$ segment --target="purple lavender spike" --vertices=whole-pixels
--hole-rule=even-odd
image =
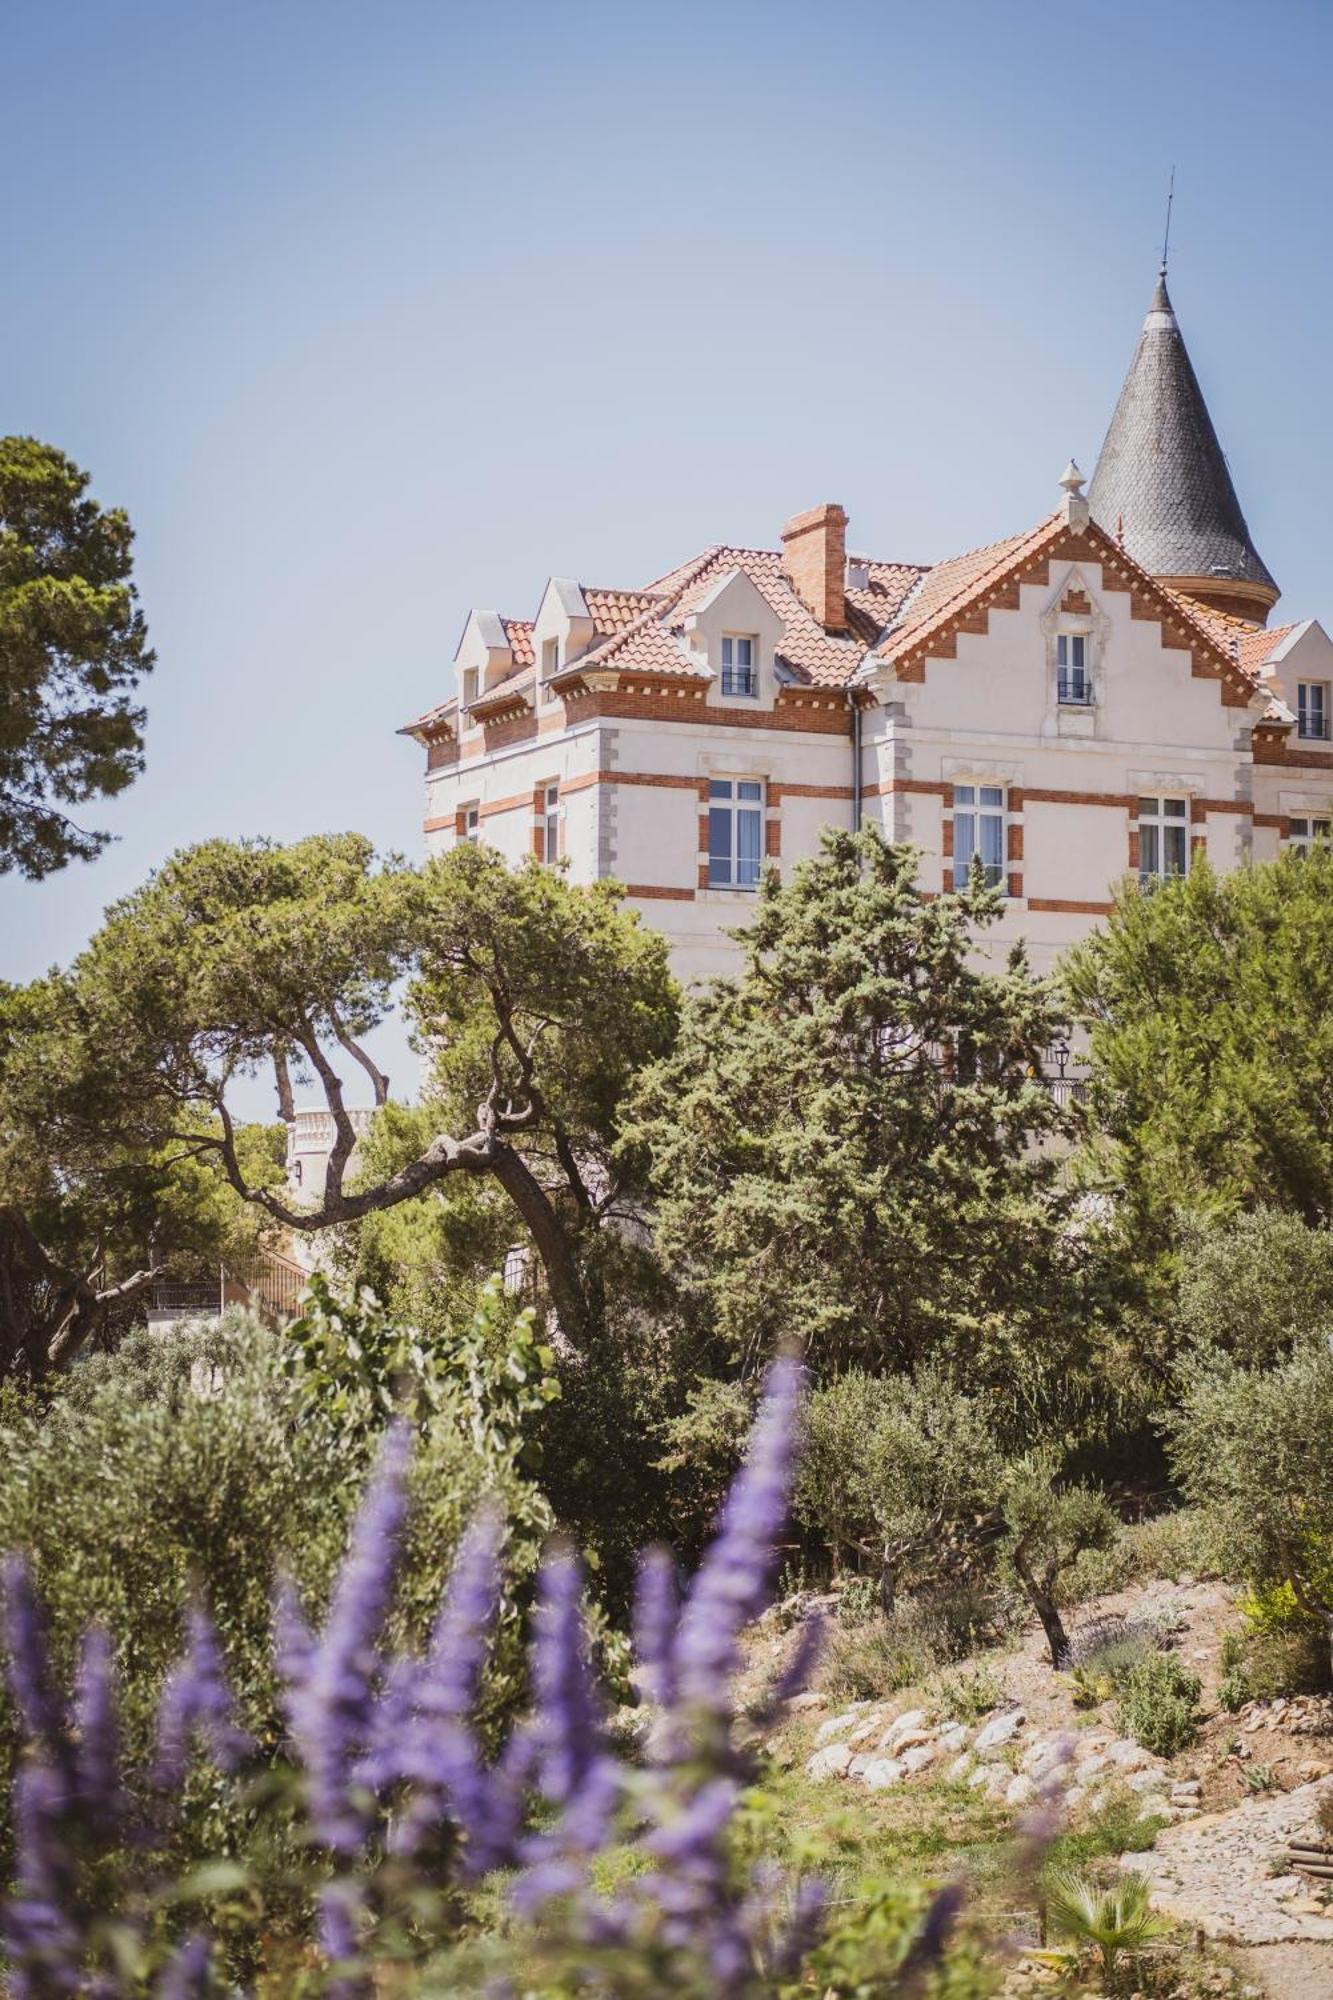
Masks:
[[[728,1827],[739,1793],[738,1785],[728,1778],[715,1778],[703,1785],[681,1814],[652,1831],[642,1842],[644,1849],[665,1863],[682,1866],[689,1871],[712,1872],[717,1865],[719,1841]]]
[[[382,1784],[386,1778],[409,1780],[418,1790],[393,1833],[394,1851],[413,1853],[448,1811],[467,1838],[485,1847],[490,1786],[469,1721],[491,1643],[500,1590],[499,1554],[504,1532],[504,1518],[495,1506],[486,1506],[474,1517],[460,1545],[423,1670],[414,1678],[412,1711],[393,1746],[386,1741],[376,1774]]]
[[[63,1822],[70,1806],[69,1792],[54,1768],[42,1761],[22,1764],[12,1787],[15,1840],[15,1893],[0,1906],[0,1933],[10,1965],[10,1988],[16,2000],[44,2000],[48,1994],[77,1992],[79,1984],[79,1932],[70,1912],[74,1897],[73,1865],[63,1843]]]
[[[356,1965],[359,1959],[358,1919],[363,1906],[362,1893],[355,1882],[342,1877],[326,1885],[319,1896],[319,1923],[321,1947],[331,1967]],[[324,1990],[331,2000],[358,2000],[371,1989],[366,1978],[350,1971],[332,1971]]]
[[[738,1635],[765,1607],[777,1563],[777,1541],[786,1521],[794,1473],[796,1416],[803,1385],[803,1371],[793,1359],[783,1357],[771,1365],[745,1464],[731,1485],[717,1533],[696,1574],[681,1617],[673,1654],[682,1699],[688,1704],[721,1713],[727,1708],[729,1681],[739,1665]]]
[[[20,1554],[6,1556],[3,1567],[5,1629],[11,1690],[28,1740],[55,1760],[64,1761],[67,1749],[64,1710],[53,1680],[44,1615],[34,1589],[29,1565]]]
[[[799,1879],[795,1886],[790,1917],[776,1939],[773,1955],[773,1973],[780,1979],[795,1980],[807,1956],[819,1942],[824,1926],[828,1900],[828,1884],[819,1877],[807,1876]]]
[[[290,1689],[288,1705],[292,1731],[307,1774],[310,1823],[321,1842],[337,1853],[353,1853],[368,1831],[369,1806],[349,1796],[349,1772],[373,1738],[374,1682],[380,1665],[376,1646],[389,1608],[401,1550],[401,1535],[407,1507],[406,1479],[412,1432],[400,1421],[387,1431],[376,1468],[359,1510],[336,1584],[326,1627],[299,1680]]]
[[[826,1637],[826,1620],[823,1612],[815,1611],[808,1616],[802,1626],[790,1659],[774,1680],[757,1710],[752,1711],[756,1720],[768,1723],[798,1694],[804,1690],[822,1652]]]
[[[123,1819],[127,1802],[120,1776],[120,1748],[116,1706],[113,1651],[108,1631],[100,1624],[92,1624],[85,1633],[76,1676],[73,1710],[76,1737],[74,1754],[76,1789],[80,1804],[93,1824],[108,1832]]]
[[[314,1656],[316,1641],[303,1612],[295,1584],[290,1576],[282,1576],[273,1595],[274,1660],[280,1676],[289,1689],[305,1682]]]
[[[895,2000],[909,2000],[920,1991],[929,1975],[942,1961],[967,1896],[965,1885],[956,1881],[946,1885],[937,1892],[927,1909],[925,1916],[898,1970]]]
[[[203,1607],[194,1604],[186,1611],[187,1641],[185,1654],[169,1676],[159,1705],[154,1783],[163,1793],[174,1794],[182,1788],[188,1768],[190,1745],[196,1733],[202,1737],[215,1764],[226,1772],[239,1768],[254,1749],[253,1739],[235,1723],[233,1699],[227,1682],[215,1628]]]
[[[675,1560],[666,1548],[657,1547],[646,1550],[640,1562],[634,1605],[634,1639],[642,1690],[649,1700],[666,1709],[673,1703],[676,1690],[672,1652],[679,1612],[679,1592]]]
[[[533,1676],[542,1747],[539,1787],[549,1803],[566,1807],[575,1797],[600,1753],[600,1712],[588,1664],[581,1569],[569,1548],[557,1548],[543,1563],[539,1578],[533,1659]]]
[[[202,2000],[212,1988],[212,1942],[204,1933],[193,1933],[173,1954],[157,1984],[157,2000]]]

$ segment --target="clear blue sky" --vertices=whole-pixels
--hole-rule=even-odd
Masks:
[[[1168,170],[1178,167],[1171,290],[1259,548],[1285,590],[1279,615],[1331,614],[1327,445],[1333,433],[1333,225],[1327,119],[1333,12],[1324,0],[1082,7],[975,0],[644,5],[248,0],[52,0],[6,8],[0,110],[8,157],[0,426],[60,444],[135,521],[140,588],[161,664],[149,685],[148,771],[130,793],[94,818],[119,836],[103,859],[34,887],[0,881],[0,977],[25,978],[78,949],[103,909],[175,848],[209,835],[364,828],[382,845],[418,849],[421,756],[394,728],[449,691],[449,662],[470,604],[530,615],[547,573],[634,586],[718,538],[771,546],[786,516],[825,498],[848,506],[853,544],[882,556],[929,560],[1014,530],[1045,513],[1071,451],[1090,472],[1153,285]]]

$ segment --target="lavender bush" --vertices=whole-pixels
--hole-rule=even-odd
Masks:
[[[413,1967],[420,1992],[538,1990],[546,1993],[771,1995],[796,1977],[825,1926],[825,1884],[738,1859],[737,1814],[753,1774],[737,1739],[732,1688],[744,1629],[768,1604],[792,1485],[800,1369],[786,1360],[772,1367],[746,1463],[733,1483],[713,1542],[685,1590],[666,1551],[651,1550],[642,1563],[634,1624],[639,1684],[652,1707],[642,1752],[629,1757],[613,1743],[592,1669],[585,1585],[573,1550],[554,1544],[541,1570],[531,1649],[532,1706],[490,1756],[474,1721],[500,1596],[503,1519],[483,1504],[460,1547],[430,1640],[420,1655],[392,1654],[385,1639],[403,1554],[411,1432],[402,1424],[388,1430],[321,1629],[311,1629],[292,1585],[281,1585],[274,1605],[274,1658],[284,1693],[291,1781],[286,1793],[235,1719],[214,1630],[202,1605],[190,1611],[186,1652],[161,1693],[154,1767],[128,1773],[118,1749],[112,1652],[103,1628],[90,1627],[71,1701],[54,1687],[38,1603],[24,1561],[11,1557],[5,1577],[9,1679],[24,1744],[14,1803],[17,1855],[1,1923],[11,1991],[21,2000],[68,1995],[192,1995],[237,1988],[209,1941],[219,1924],[184,1920],[223,1891],[263,1898],[263,1883],[233,1863],[174,1882],[171,1871],[172,1813],[192,1759],[203,1758],[239,1788],[258,1832],[293,1797],[304,1851],[304,1928],[288,1990],[366,1996],[384,1965]],[[904,1965],[905,1990],[916,1990],[945,1951],[958,1903],[951,1889],[930,1909]],[[803,1631],[767,1709],[774,1714],[813,1666],[819,1634]],[[467,1898],[500,1896],[493,1923],[482,1927]]]

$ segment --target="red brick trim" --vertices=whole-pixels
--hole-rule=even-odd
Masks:
[[[1256,732],[1253,744],[1253,758],[1256,763],[1302,768],[1333,770],[1333,751],[1294,750],[1281,740],[1272,740]]]
[[[1206,855],[1207,843],[1206,835],[1196,834],[1191,836],[1191,856]]]
[[[628,884],[625,888],[625,894],[630,897],[648,900],[695,900],[696,892],[693,888],[656,885]],[[700,886],[707,886],[702,880],[702,870]]]
[[[1128,867],[1131,872],[1137,873],[1141,865],[1140,844],[1140,835],[1136,827],[1130,831],[1128,838]]]
[[[1256,828],[1278,829],[1283,838],[1290,838],[1290,816],[1279,814],[1260,813],[1256,812],[1253,818],[1253,823]]]
[[[1007,893],[1010,899],[1017,900],[1022,899],[1023,891],[1023,877],[1021,871],[1009,873],[1007,879]]]
[[[1002,566],[978,577],[972,587],[941,608],[918,634],[906,633],[904,651],[896,660],[891,649],[885,656],[900,682],[924,681],[926,659],[956,659],[958,632],[988,633],[991,610],[1019,608],[1021,583],[1049,587],[1051,562],[1096,562],[1102,570],[1103,589],[1130,595],[1132,618],[1158,623],[1163,644],[1188,651],[1194,676],[1220,680],[1224,705],[1246,709],[1254,698],[1255,686],[1206,630],[1195,622],[1177,601],[1134,562],[1095,521],[1080,532],[1067,528],[1054,516],[1023,539]]]
[[[1110,915],[1114,907],[1113,903],[1065,899],[1030,897],[1027,904],[1028,910],[1033,912],[1060,913],[1101,916]]]
[[[947,805],[952,806],[953,782],[893,777],[867,786],[863,790],[863,797],[875,797],[902,793],[939,796]]]
[[[1023,827],[1010,821],[1007,830],[1007,859],[1011,861],[1020,861],[1024,859],[1023,836]]]
[[[771,803],[776,805],[788,798],[810,798],[830,800],[850,800],[855,796],[852,786],[821,786],[783,781],[769,785],[768,797]]]
[[[1033,788],[1026,788],[1022,794],[1025,804],[1031,802],[1061,804],[1101,806],[1120,809],[1131,813],[1137,811],[1138,795],[1109,794]]]
[[[942,858],[946,860],[952,859],[954,852],[954,824],[952,818],[945,818],[942,825],[942,839],[941,846]]]
[[[781,855],[781,819],[775,815],[767,819],[765,829],[765,854],[768,859],[779,859]]]

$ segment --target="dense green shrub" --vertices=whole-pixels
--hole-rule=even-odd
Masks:
[[[244,1722],[265,1746],[277,1742],[278,1720],[269,1646],[270,1598],[277,1574],[290,1571],[308,1607],[319,1613],[386,1414],[364,1391],[367,1327],[350,1313],[339,1335],[326,1325],[320,1338],[321,1368],[303,1377],[299,1344],[279,1338],[242,1313],[211,1328],[136,1334],[114,1356],[86,1358],[48,1401],[9,1396],[0,1410],[0,1550],[23,1549],[48,1609],[54,1655],[61,1673],[70,1673],[79,1636],[89,1619],[103,1620],[113,1639],[123,1693],[123,1719],[131,1754],[142,1757],[163,1677],[180,1654],[184,1611],[194,1593],[206,1590]],[[455,1543],[483,1490],[498,1490],[511,1520],[510,1585],[486,1708],[491,1718],[518,1687],[519,1604],[551,1515],[514,1461],[514,1437],[487,1425],[482,1407],[444,1380],[418,1399],[412,1511],[393,1634],[397,1644],[423,1643]],[[0,1754],[7,1769],[14,1748],[8,1694],[0,1694]],[[212,1807],[205,1796],[197,1801],[201,1844]],[[431,1372],[418,1356],[420,1380]]]
[[[836,1623],[829,1633],[820,1680],[830,1694],[847,1699],[880,1698],[902,1687],[918,1685],[983,1648],[1011,1639],[1022,1623],[1022,1601],[1001,1589],[987,1590],[978,1586],[937,1591],[902,1600],[888,1618],[879,1614],[852,1626]]]
[[[1187,1674],[1173,1655],[1152,1650],[1143,1652],[1124,1672],[1120,1690],[1119,1719],[1122,1730],[1155,1755],[1169,1759],[1190,1745],[1197,1738],[1200,1680]]]

